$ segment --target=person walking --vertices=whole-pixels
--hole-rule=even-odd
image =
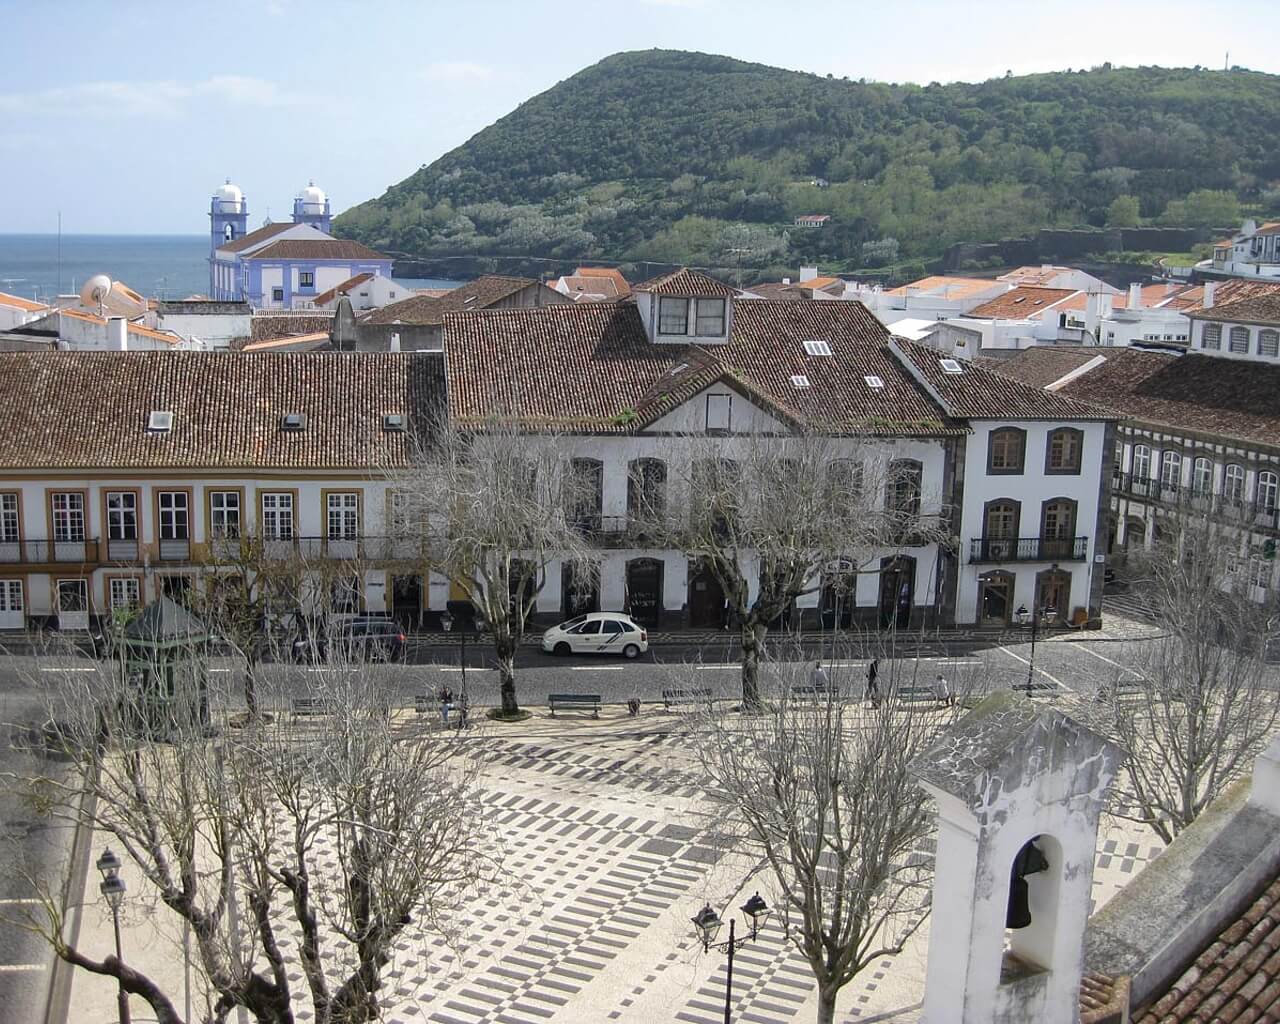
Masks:
[[[829,689],[830,679],[827,671],[820,660],[815,663],[810,679],[810,683],[815,692],[826,693]]]
[[[438,698],[440,702],[442,725],[447,727],[450,712],[454,706],[454,696],[450,688],[445,685],[440,688],[438,694]]]
[[[879,657],[871,659],[867,669],[866,696],[873,704],[878,704],[879,700],[878,677],[878,671]]]
[[[949,706],[954,705],[955,700],[949,682],[941,672],[936,675],[935,686],[935,695],[938,702],[944,706]]]

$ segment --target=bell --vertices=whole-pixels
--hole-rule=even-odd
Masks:
[[[1047,858],[1032,839],[1025,844],[1014,859],[1011,869],[1010,885],[1006,916],[1006,927],[1016,929],[1028,927],[1032,922],[1029,904],[1029,888],[1025,880],[1026,876],[1048,870],[1049,866]]]

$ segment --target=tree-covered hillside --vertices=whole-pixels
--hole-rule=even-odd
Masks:
[[[337,232],[381,248],[422,256],[513,255],[753,266],[819,260],[851,268],[938,254],[952,242],[1003,239],[1051,226],[1158,224],[1224,226],[1246,211],[1280,213],[1280,77],[1240,70],[1109,68],[920,87],[838,80],[698,53],[647,51],[614,55],[533,98],[450,153],[337,220]],[[821,229],[794,228],[791,222],[801,214],[829,214],[832,220]]]

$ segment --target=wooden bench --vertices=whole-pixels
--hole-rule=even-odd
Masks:
[[[291,711],[294,718],[305,716],[323,716],[331,714],[333,710],[331,701],[325,698],[294,698],[291,702]]]
[[[454,702],[451,706],[450,717],[443,723],[447,728],[467,728],[469,715],[469,704],[460,700]],[[416,714],[441,713],[441,707],[439,699],[425,694],[417,694],[415,698],[414,710]]]
[[[790,692],[792,697],[816,701],[820,699],[824,699],[837,694],[830,687],[809,685],[792,686]]]
[[[662,689],[662,700],[666,709],[670,710],[676,706],[704,704],[711,705],[715,700],[711,688],[688,688],[684,689]]]
[[[595,718],[599,718],[599,712],[602,701],[602,696],[598,694],[549,694],[547,700],[553,718],[558,710],[590,710]]]
[[[1145,700],[1147,690],[1143,680],[1136,678],[1122,678],[1113,683],[1099,685],[1094,698],[1100,702],[1111,700],[1117,703],[1125,703]]]
[[[938,698],[936,690],[933,686],[913,685],[911,686],[899,686],[890,691],[890,697],[904,703],[941,703]]]

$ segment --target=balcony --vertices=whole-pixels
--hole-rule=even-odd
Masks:
[[[114,562],[133,562],[139,560],[139,543],[136,538],[123,539],[119,538],[109,538],[106,543],[107,560]]]
[[[1084,561],[1087,557],[1088,537],[1062,538],[984,538],[970,540],[969,563],[1044,562]]]
[[[1159,503],[1168,506],[1187,510],[1244,526],[1280,531],[1280,506],[1234,498],[1216,492],[1164,482],[1159,479],[1128,473],[1113,473],[1112,480],[1114,490],[1117,495]]]
[[[633,521],[628,516],[607,516],[578,514],[569,518],[569,525],[587,541],[604,548],[651,547],[657,542],[657,532]]]
[[[92,540],[58,541],[38,540],[0,542],[0,564],[96,564],[99,560],[100,541]]]
[[[190,538],[163,538],[159,540],[158,553],[159,560],[165,562],[184,562],[190,560],[191,550]]]

